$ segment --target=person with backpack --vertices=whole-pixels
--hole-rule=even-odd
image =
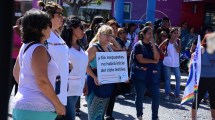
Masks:
[[[158,49],[155,45],[153,37],[153,31],[151,27],[148,26],[143,28],[142,32],[143,38],[143,40],[139,40],[134,46],[132,53],[132,61],[133,61],[131,65],[131,79],[134,85],[134,87],[136,91],[136,95],[135,102],[137,113],[137,118],[138,120],[142,120],[143,110],[143,104],[144,93],[146,89],[150,91],[152,99],[152,120],[156,120],[158,119],[159,99],[159,88],[160,82],[158,76],[158,67],[159,57],[160,57]]]
[[[165,99],[168,100],[170,99],[170,95],[175,97],[175,101],[180,101],[180,95],[179,97],[180,89],[181,74],[180,71],[179,55],[181,48],[181,42],[179,38],[178,37],[178,29],[174,28],[173,27],[170,31],[168,39],[162,42],[159,47],[161,52],[162,52],[164,56],[165,56],[163,61],[164,67],[165,76],[164,74],[165,83]],[[170,83],[171,71],[172,69],[176,79],[176,83],[174,95],[171,92]],[[161,49],[165,47],[167,49]]]

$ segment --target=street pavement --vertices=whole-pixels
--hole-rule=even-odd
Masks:
[[[161,83],[160,96],[159,118],[161,120],[190,120],[190,117],[191,103],[186,104],[182,106],[180,106],[180,102],[175,101],[173,100],[175,99],[170,97],[170,100],[165,100],[164,97],[164,83]],[[134,94],[130,94],[130,95],[125,96],[125,98],[117,98],[114,109],[113,116],[116,120],[135,120],[136,118],[135,100],[135,96]],[[209,105],[208,103],[202,103],[198,111],[198,120],[211,120],[210,110]],[[143,104],[144,108],[143,109],[143,114],[144,112],[143,119],[146,120],[151,120],[151,99],[147,97],[145,97]],[[81,109],[81,115],[78,117],[76,117],[76,120],[87,120],[87,107],[82,106],[85,102],[85,97],[81,95],[81,106],[80,111]],[[187,75],[186,74],[182,74],[181,79],[182,77],[181,84],[181,96],[183,95],[183,91],[186,84]],[[10,101],[9,110],[9,114],[13,113],[12,112],[12,107],[13,103],[12,102],[14,97],[13,93],[12,93]],[[175,77],[171,76],[172,81],[171,82],[171,87],[174,88],[175,84],[174,78]],[[8,116],[8,120],[12,120],[12,118]]]

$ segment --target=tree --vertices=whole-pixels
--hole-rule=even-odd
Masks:
[[[101,5],[101,4],[103,0],[63,0],[63,2],[64,2],[70,6],[72,11],[72,15],[76,15],[77,17],[80,7],[85,6],[86,6],[92,2],[93,1],[97,2],[96,3],[96,4]]]

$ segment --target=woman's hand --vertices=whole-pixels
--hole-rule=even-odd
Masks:
[[[153,45],[155,41],[154,42],[154,38],[150,38],[150,41]]]
[[[88,87],[86,83],[85,83],[83,91],[84,96],[88,95]]]
[[[126,83],[130,83],[130,78],[126,81],[124,82]]]
[[[153,60],[153,63],[156,64],[160,61],[157,60]]]
[[[69,63],[69,69],[72,70],[73,68],[73,67],[72,63]]]
[[[99,82],[97,77],[92,78],[94,79],[94,81],[95,85],[99,86]]]
[[[64,106],[60,103],[56,105],[55,104],[55,109],[57,114],[60,115],[66,115],[66,113],[65,106]]]

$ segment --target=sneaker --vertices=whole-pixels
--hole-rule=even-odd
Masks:
[[[175,97],[174,101],[178,102],[182,100],[181,99],[180,97]]]
[[[175,95],[171,92],[169,95],[169,96],[174,97]]]
[[[76,112],[76,116],[80,116],[82,114],[80,112]]]
[[[116,120],[111,116],[107,116],[106,115],[105,120]]]
[[[203,101],[205,103],[209,103],[209,99],[208,98],[204,98]]]
[[[136,118],[138,119],[136,120],[142,120],[142,116],[140,116]]]
[[[85,107],[87,107],[87,102],[84,102],[83,105]]]
[[[167,96],[163,99],[168,100],[171,98],[168,96]]]
[[[125,99],[126,98],[122,95],[118,95],[117,98],[121,99]]]
[[[81,115],[80,110],[78,107],[76,110],[76,116],[80,116]]]

